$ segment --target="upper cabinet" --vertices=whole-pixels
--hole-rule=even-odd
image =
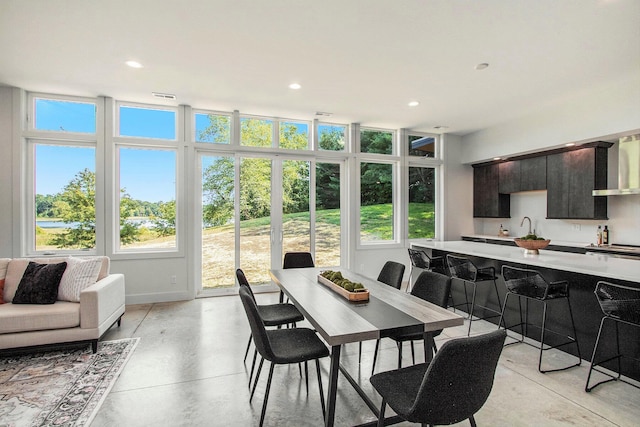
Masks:
[[[510,216],[510,196],[499,192],[499,164],[489,164],[491,165],[474,166],[474,213],[473,217],[486,218],[506,218]]]
[[[602,142],[594,142],[577,149],[558,149],[525,156],[505,162],[474,165],[474,217],[497,218],[510,218],[510,194],[523,191],[547,190],[547,218],[560,219],[607,219],[607,198],[592,197],[592,190],[607,188],[607,150],[613,144]]]
[[[547,180],[546,171],[547,165],[546,156],[541,157],[527,158],[526,159],[509,161],[498,164],[499,168],[499,192],[506,194],[526,191],[543,190],[547,188]]]
[[[595,147],[555,154],[547,156],[547,218],[560,219],[607,219],[607,199],[592,196],[593,189],[607,189],[607,148],[601,147]]]

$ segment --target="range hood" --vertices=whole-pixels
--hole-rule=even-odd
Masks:
[[[597,196],[632,195],[640,193],[640,134],[619,138],[618,165],[618,189],[593,190],[592,195]]]

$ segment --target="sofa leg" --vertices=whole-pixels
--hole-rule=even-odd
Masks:
[[[117,326],[119,327],[121,326],[122,316],[120,316],[117,321]]]
[[[94,354],[97,353],[98,341],[99,340],[92,340],[91,343],[92,351]]]

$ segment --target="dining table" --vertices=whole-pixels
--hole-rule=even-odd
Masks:
[[[396,331],[417,332],[424,332],[424,346],[426,363],[432,359],[433,337],[429,332],[462,325],[465,319],[457,314],[400,290],[345,268],[332,267],[330,268],[309,268],[275,269],[270,271],[271,278],[278,285],[280,289],[299,310],[331,349],[325,426],[334,426],[338,377],[340,371],[375,415],[379,417],[379,409],[348,372],[340,363],[341,348],[345,344],[380,339]],[[319,282],[318,277],[323,270],[340,271],[343,277],[353,282],[360,282],[370,293],[367,301],[351,301],[330,287]]]

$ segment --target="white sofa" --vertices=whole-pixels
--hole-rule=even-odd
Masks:
[[[97,342],[107,330],[116,323],[120,326],[121,318],[125,311],[125,282],[123,274],[109,274],[109,257],[97,257],[101,260],[97,278],[85,287],[79,289],[79,302],[57,300],[52,304],[15,304],[11,303],[27,265],[32,261],[41,264],[50,264],[64,262],[67,258],[0,259],[0,280],[5,279],[3,297],[5,303],[0,305],[0,350],[74,342],[84,342],[91,343],[93,352],[97,351]],[[69,263],[67,268],[73,264]]]

